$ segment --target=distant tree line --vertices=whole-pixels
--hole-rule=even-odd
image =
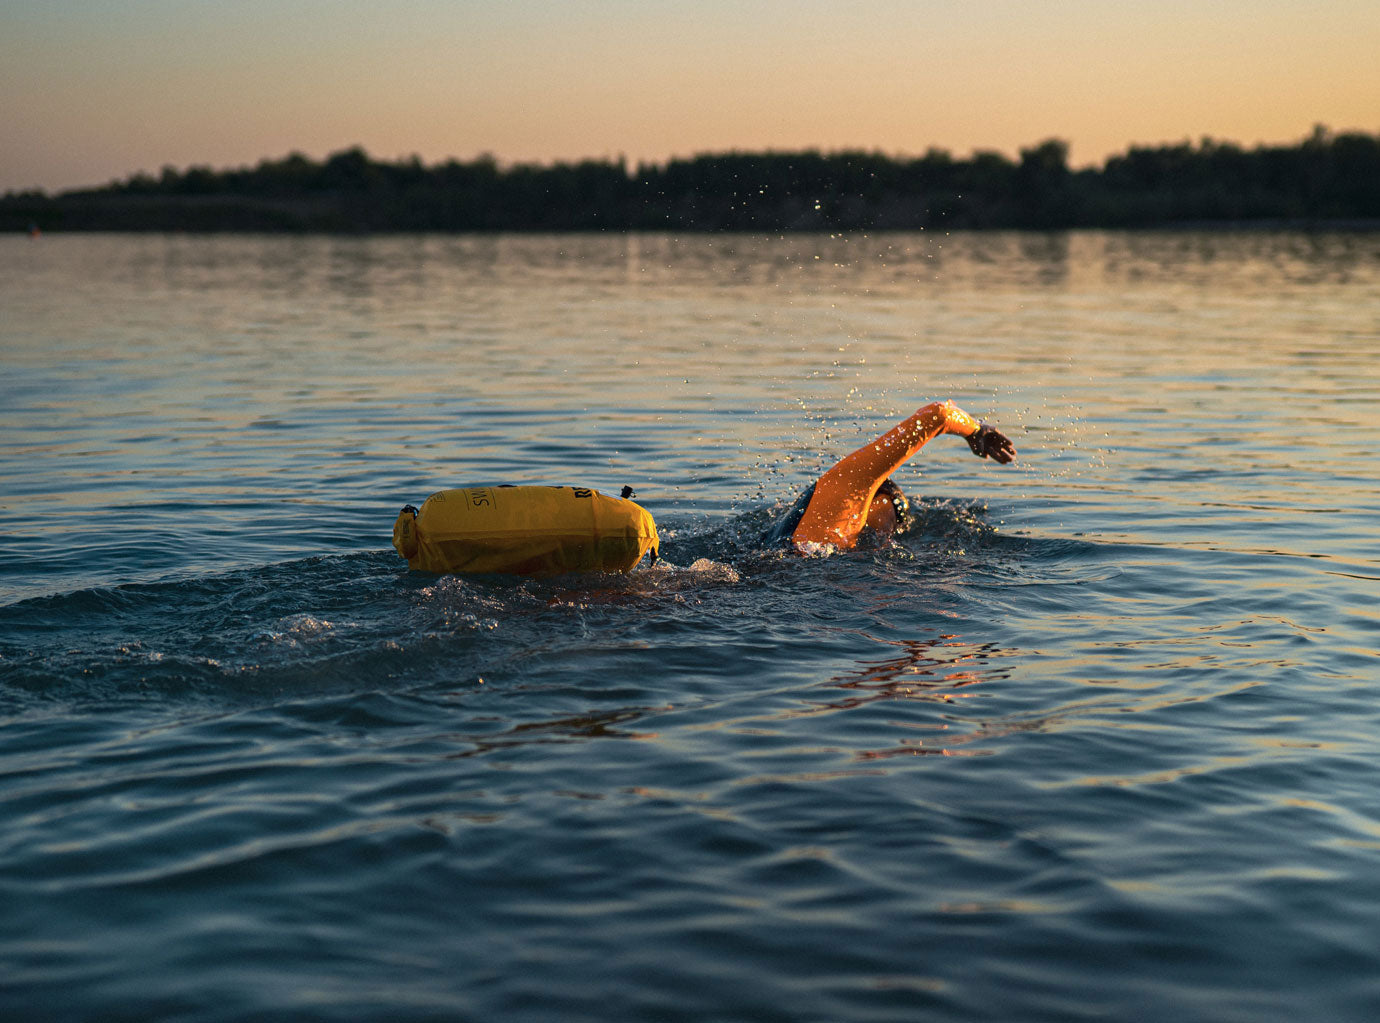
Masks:
[[[1299,144],[1248,148],[1224,142],[1133,147],[1096,168],[1070,169],[1067,143],[1053,138],[1020,151],[1018,159],[982,150],[963,160],[937,148],[913,159],[859,151],[727,153],[629,167],[623,159],[502,167],[491,157],[426,166],[417,158],[395,162],[374,160],[359,146],[338,152],[319,162],[297,153],[252,167],[218,171],[202,166],[132,176],[104,187],[50,195],[40,192],[9,193],[0,199],[0,230],[237,231],[746,231],[1126,227],[1255,222],[1380,225],[1380,135],[1329,132],[1321,126]]]

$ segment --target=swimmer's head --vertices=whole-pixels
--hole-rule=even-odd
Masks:
[[[881,539],[888,539],[904,526],[908,510],[908,501],[898,485],[889,477],[879,487],[869,507],[866,520],[866,527],[872,530]]]

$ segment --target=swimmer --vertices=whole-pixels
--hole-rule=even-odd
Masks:
[[[439,573],[505,573],[521,575],[552,575],[575,571],[631,571],[650,550],[655,563],[660,541],[651,514],[633,502],[630,487],[616,500],[585,487],[467,487],[435,493],[419,509],[405,505],[393,526],[393,546],[413,569]],[[820,546],[851,550],[864,538],[885,544],[904,523],[907,499],[889,476],[931,439],[944,432],[964,437],[975,455],[1005,464],[1015,461],[1016,450],[1009,438],[946,401],[929,404],[871,443],[846,456],[816,481],[763,539],[768,546],[788,542],[800,551]]]
[[[811,545],[829,545],[837,549],[853,549],[864,535],[874,535],[881,543],[891,538],[904,519],[908,504],[900,489],[889,476],[929,441],[942,433],[963,436],[976,456],[1007,465],[1015,460],[1016,450],[1010,440],[996,429],[979,422],[949,401],[930,403],[880,437],[843,458],[816,481],[763,539],[769,546],[788,542],[798,549]]]

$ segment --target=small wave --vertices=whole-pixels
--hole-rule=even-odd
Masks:
[[[653,578],[676,582],[703,583],[737,583],[741,581],[741,577],[737,569],[729,564],[706,557],[699,557],[687,566],[679,567],[670,562],[663,560],[648,569]]]
[[[332,631],[335,627],[331,621],[318,618],[310,614],[303,613],[290,616],[283,620],[282,624],[287,632],[299,636],[315,636]]]
[[[32,598],[0,608],[0,650],[6,662],[5,689],[61,699],[65,694],[136,699],[191,690],[222,692],[247,676],[380,649],[398,628],[398,575],[384,559],[370,553],[311,558],[220,573]]]

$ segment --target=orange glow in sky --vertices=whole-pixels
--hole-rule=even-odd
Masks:
[[[1336,130],[1380,131],[1380,5],[1373,0],[1218,0],[1159,0],[1152,4],[1089,0],[1040,5],[1010,0],[790,0],[587,0],[583,2],[240,0],[236,2],[7,0],[0,14],[0,190],[89,186],[170,165],[242,166],[297,150],[318,158],[358,143],[383,160],[417,154],[426,162],[490,153],[505,162],[626,156],[631,162],[730,150],[861,148],[905,156],[939,146],[963,157],[976,149],[1016,150],[1053,136],[1068,140],[1074,165],[1096,163],[1130,145],[1214,138],[1242,143],[1296,142],[1320,122]]]

